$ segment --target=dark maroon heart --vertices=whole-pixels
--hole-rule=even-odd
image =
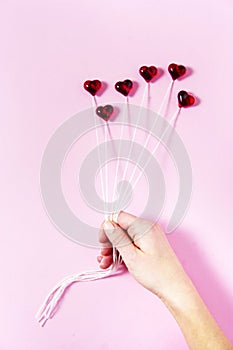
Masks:
[[[128,95],[133,86],[133,82],[131,80],[127,79],[122,82],[120,81],[115,84],[115,89],[119,92],[125,96],[129,96]]]
[[[85,81],[84,85],[84,89],[89,92],[92,96],[95,96],[98,91],[99,91],[102,85],[100,81],[98,80],[92,80],[94,81],[89,80],[87,81]]]
[[[188,107],[194,104],[195,100],[195,98],[187,92],[183,90],[179,92],[177,98],[178,96],[178,104],[180,108],[183,107]]]
[[[110,105],[103,106],[101,106],[97,107],[96,112],[96,113],[98,116],[106,121],[108,121],[110,118],[114,110],[114,108]]]
[[[142,66],[139,70],[140,75],[145,79],[145,81],[149,83],[156,75],[158,71],[156,67],[154,66],[146,67],[148,66]]]
[[[168,71],[170,74],[173,80],[175,80],[179,78],[185,74],[186,73],[186,69],[185,66],[182,65],[178,65],[174,63],[171,63],[168,67]]]

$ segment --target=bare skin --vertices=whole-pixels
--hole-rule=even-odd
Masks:
[[[103,224],[100,231],[99,240],[102,246],[101,253],[97,258],[101,268],[106,269],[112,264],[112,246],[116,247],[129,271],[138,282],[160,298],[175,318],[186,340],[190,350],[233,350],[233,346],[223,333],[204,303],[192,282],[185,272],[169,243],[160,225],[145,220],[139,219],[134,216],[124,212],[121,212],[118,217],[118,224],[113,223],[108,221]]]

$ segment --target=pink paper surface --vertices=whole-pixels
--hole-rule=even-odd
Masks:
[[[0,61],[1,169],[1,246],[0,350],[45,350],[74,349],[91,350],[156,349],[173,349],[186,350],[187,346],[179,329],[169,312],[157,298],[138,285],[128,273],[101,281],[72,286],[67,293],[56,316],[42,330],[35,321],[34,315],[49,290],[61,279],[70,274],[97,267],[96,257],[99,251],[75,244],[60,234],[50,221],[41,202],[39,176],[42,155],[49,139],[58,126],[71,116],[91,106],[90,96],[83,90],[82,85],[85,80],[99,78],[108,84],[106,91],[98,100],[100,104],[123,102],[122,98],[113,88],[116,81],[128,78],[138,82],[138,87],[131,101],[140,106],[145,84],[138,72],[140,65],[155,65],[164,70],[164,74],[152,85],[150,108],[156,111],[171,80],[165,68],[173,61],[190,66],[191,75],[175,83],[169,114],[177,109],[176,93],[183,88],[198,97],[199,105],[182,111],[176,127],[188,151],[192,164],[194,182],[192,200],[184,221],[169,238],[183,265],[192,278],[208,306],[227,335],[233,340],[232,326],[233,322],[232,219],[233,195],[232,138],[233,124],[232,89],[233,66],[232,31],[233,4],[230,0],[218,1],[161,1],[75,1],[23,1],[2,1],[0,5],[1,51]],[[165,151],[163,167],[167,185],[167,204],[162,219],[165,223],[174,204],[169,202],[177,188],[175,173]],[[71,202],[80,193],[67,194]],[[65,174],[65,183],[69,182],[69,170]],[[135,210],[141,210],[141,203],[135,204]],[[87,222],[90,209],[86,209]],[[85,217],[85,208],[81,212]]]

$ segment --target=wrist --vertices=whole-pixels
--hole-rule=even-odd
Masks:
[[[196,301],[200,298],[196,290],[191,281],[187,279],[177,283],[173,288],[172,292],[168,293],[165,295],[163,295],[161,299],[168,309],[174,314],[182,313],[186,312],[190,312],[191,310],[196,308]]]
[[[190,349],[206,350],[211,349],[221,350],[226,349],[233,350],[233,346],[226,337],[206,306],[198,292],[187,275],[185,275],[184,280],[180,283],[175,292],[170,294],[164,298],[161,298],[164,303],[178,323]]]
[[[190,278],[188,276],[179,262],[178,261],[176,266],[173,265],[174,268],[170,274],[169,283],[163,290],[160,294],[160,297],[163,302],[170,311],[178,312],[182,312],[182,310],[186,310],[190,307],[196,307],[193,305],[198,298],[200,298],[198,293]]]

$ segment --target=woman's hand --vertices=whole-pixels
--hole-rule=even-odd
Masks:
[[[125,263],[129,271],[140,284],[157,295],[164,300],[171,299],[172,295],[177,298],[175,294],[178,289],[180,290],[182,283],[186,289],[186,284],[188,280],[180,263],[170,245],[162,229],[159,224],[144,220],[124,212],[120,212],[118,219],[118,225],[110,222],[105,222],[102,226],[100,233],[99,240],[103,247],[101,251],[101,255],[98,259],[101,268],[108,268],[112,263],[112,245],[117,248]]]
[[[118,217],[118,225],[111,222],[104,222],[101,229],[99,238],[100,242],[103,246],[101,253],[98,259],[102,268],[108,268],[112,263],[112,246],[116,247],[123,259],[129,271],[140,284],[161,298],[172,314],[178,323],[191,350],[233,350],[233,346],[225,336],[220,328],[212,316],[189,278],[183,269],[179,261],[167,240],[162,228],[157,224],[137,218],[127,213],[121,212]]]

